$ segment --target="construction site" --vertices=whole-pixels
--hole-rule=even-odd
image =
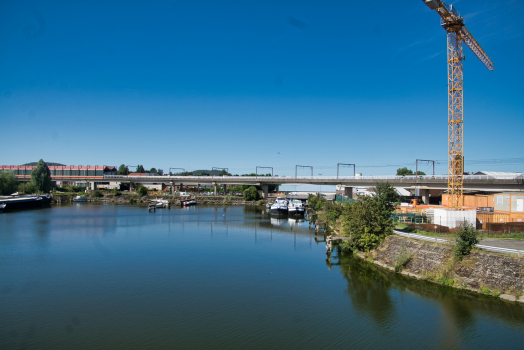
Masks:
[[[412,199],[410,203],[403,203],[396,211],[393,216],[395,221],[416,228],[429,232],[440,233],[454,233],[459,226],[467,224],[493,235],[524,232],[524,186],[519,190],[508,192],[475,192],[465,193],[463,184],[464,174],[463,131],[463,70],[464,58],[463,45],[466,45],[489,71],[493,71],[494,67],[491,60],[466,27],[464,19],[456,8],[441,0],[422,0],[429,8],[440,16],[440,24],[447,34],[448,114],[448,167],[447,190],[432,194],[434,198],[438,195],[438,205],[428,203],[435,202],[430,200],[423,204],[416,198]],[[504,173],[509,176],[513,176],[522,185],[523,173]]]

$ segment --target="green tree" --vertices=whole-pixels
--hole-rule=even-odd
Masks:
[[[397,176],[405,176],[414,175],[414,172],[406,167],[402,168],[397,169]],[[426,175],[425,173],[421,171],[417,171],[417,175]]]
[[[129,170],[128,167],[123,164],[121,164],[118,169],[117,171],[117,175],[127,175],[129,174]]]
[[[143,166],[142,165],[138,165],[136,171],[138,173],[145,173],[145,170]]]
[[[40,159],[36,167],[31,171],[31,177],[32,183],[36,186],[37,190],[46,193],[50,191],[52,187],[50,170],[44,161]]]
[[[137,190],[137,192],[140,196],[144,196],[147,195],[148,191],[148,189],[144,186],[141,184],[140,184]]]
[[[9,195],[17,191],[18,184],[17,181],[16,177],[13,171],[1,171],[0,174],[0,194],[3,195]]]
[[[348,205],[345,205],[341,215],[342,231],[343,236],[351,237],[350,241],[344,241],[343,247],[346,249],[355,250],[368,251],[377,247],[387,236],[392,234],[394,226],[391,218],[391,214],[398,202],[399,198],[392,185],[386,182],[377,184],[375,189],[374,196],[359,196],[358,200]]]
[[[316,194],[318,195],[309,194],[308,199],[308,208],[310,208],[316,211],[321,211],[324,206],[325,200],[326,202],[325,198],[318,193]]]
[[[387,182],[382,183],[378,183],[374,189],[374,196],[386,212],[387,211],[391,213],[400,202],[400,198],[398,194],[392,185]]]
[[[470,254],[471,250],[474,246],[480,242],[477,237],[477,233],[474,227],[466,222],[460,226],[454,247],[455,256],[460,260],[462,260],[463,256]]]
[[[158,169],[157,171],[158,175],[163,175],[164,173],[163,169]]]
[[[152,173],[157,173],[157,169],[153,167],[152,167],[149,172]]]
[[[247,201],[255,201],[259,199],[259,193],[256,188],[255,186],[250,186],[250,187],[243,191],[243,199]]]
[[[400,176],[413,175],[413,171],[409,169],[406,168],[408,167],[403,167],[405,168],[401,168],[397,169],[397,174],[395,175]]]

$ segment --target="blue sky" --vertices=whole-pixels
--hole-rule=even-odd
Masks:
[[[447,97],[446,32],[440,27],[439,16],[418,0],[380,1],[50,1],[0,2],[0,86],[1,164],[20,164],[41,159],[75,165],[97,165],[142,164],[147,168],[181,167],[192,170],[227,166],[232,173],[253,173],[256,166],[273,166],[277,175],[292,175],[296,164],[314,166],[314,174],[336,175],[336,163],[354,163],[363,175],[394,174],[398,167],[414,167],[415,159],[438,159],[437,173],[447,173]],[[464,148],[467,171],[524,171],[523,135],[524,125],[524,2],[520,0],[486,1],[452,1],[465,18],[467,27],[495,63],[495,71],[489,72],[467,47],[464,71]],[[427,173],[431,170],[427,164],[420,167]]]

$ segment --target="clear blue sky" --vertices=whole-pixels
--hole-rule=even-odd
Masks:
[[[313,165],[315,174],[335,175],[337,162],[357,164],[357,171],[369,175],[393,174],[399,166],[413,167],[416,158],[440,160],[436,173],[446,173],[447,145],[447,94],[446,35],[435,12],[428,9],[420,0],[386,1],[91,1],[1,1],[0,6],[0,117],[1,139],[0,164],[20,164],[40,159],[67,164],[99,165],[142,164],[147,168],[181,167],[192,170],[227,166],[232,173],[252,173],[257,165],[274,167],[277,175],[294,174],[294,164]],[[493,60],[496,69],[490,73],[469,49],[465,48],[464,136],[466,171],[524,171],[524,0],[484,1],[461,0],[452,2],[465,18],[467,27]],[[431,167],[424,165],[421,169],[429,173]]]

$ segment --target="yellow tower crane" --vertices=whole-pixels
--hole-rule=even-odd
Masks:
[[[429,8],[436,11],[441,16],[441,24],[447,33],[448,86],[448,209],[460,209],[463,205],[463,172],[464,168],[463,147],[463,63],[464,59],[463,50],[463,41],[489,70],[494,70],[493,64],[482,48],[465,27],[463,18],[453,6],[447,4],[441,0],[422,0]]]

